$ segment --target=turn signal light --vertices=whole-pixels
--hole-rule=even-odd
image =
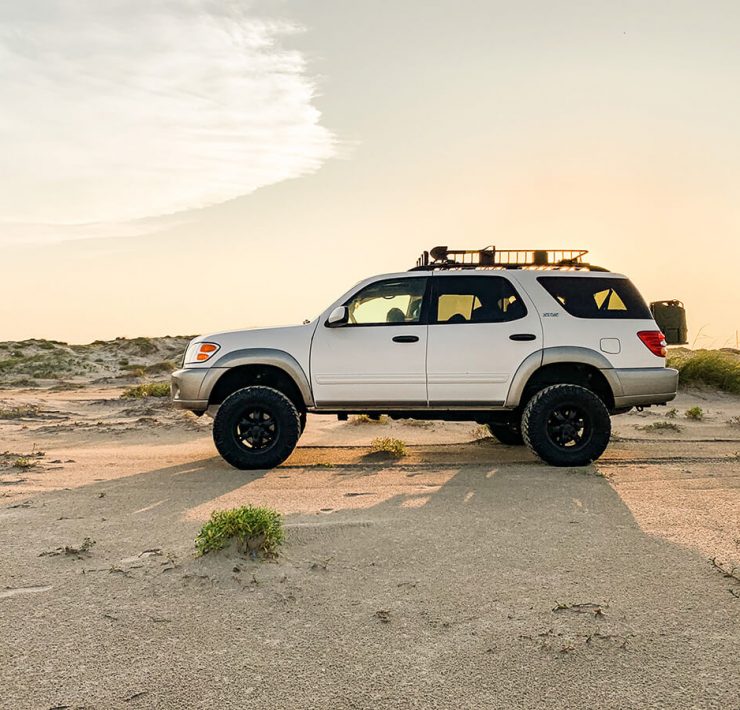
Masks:
[[[219,350],[220,346],[214,343],[200,343],[196,352],[195,360],[199,362],[205,361],[209,359]]]
[[[659,357],[666,357],[667,351],[667,343],[664,334],[660,330],[656,331],[641,331],[637,333],[638,337],[653,354]]]

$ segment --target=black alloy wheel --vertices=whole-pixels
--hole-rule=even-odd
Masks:
[[[587,413],[575,403],[569,402],[553,409],[548,418],[546,426],[547,434],[551,442],[558,446],[566,448],[574,448],[583,447],[590,440],[591,432],[590,420]]]
[[[242,446],[251,451],[264,451],[274,445],[279,435],[279,424],[271,412],[261,407],[248,407],[243,413],[240,420],[237,424],[236,438],[241,442]]]

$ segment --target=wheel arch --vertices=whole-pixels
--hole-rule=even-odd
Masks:
[[[522,407],[534,393],[552,384],[573,384],[587,387],[599,395],[609,410],[615,407],[615,398],[622,393],[621,385],[610,362],[600,352],[587,348],[565,346],[545,349],[532,354],[520,365],[512,381],[506,401],[506,408]]]
[[[300,411],[305,411],[314,404],[308,379],[303,369],[293,356],[286,352],[272,349],[251,349],[235,351],[226,354],[215,363],[201,393],[201,397],[208,399],[209,405],[221,404],[227,396],[237,390],[250,385],[259,385],[271,387],[287,395]]]

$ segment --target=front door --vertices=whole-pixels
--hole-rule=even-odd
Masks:
[[[433,283],[429,319],[427,370],[429,406],[500,406],[505,402],[511,381],[518,367],[529,354],[542,348],[543,337],[540,319],[531,303],[530,308],[508,278],[495,274],[463,274],[437,273],[432,278]]]
[[[313,339],[310,364],[312,385],[316,405],[320,408],[357,409],[381,407],[425,406],[427,402],[425,363],[427,346],[426,305],[427,276],[410,275],[405,277],[376,281],[364,287],[344,304],[348,310],[348,323],[337,327],[326,327],[327,313],[322,317]]]

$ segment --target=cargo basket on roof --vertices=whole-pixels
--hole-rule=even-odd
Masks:
[[[588,254],[588,250],[576,249],[529,250],[523,249],[498,249],[494,246],[489,246],[482,249],[468,250],[450,249],[446,246],[438,246],[429,251],[424,251],[417,261],[416,266],[411,270],[464,269],[491,268],[496,269],[561,269],[601,271],[608,270],[585,262],[584,257]]]

